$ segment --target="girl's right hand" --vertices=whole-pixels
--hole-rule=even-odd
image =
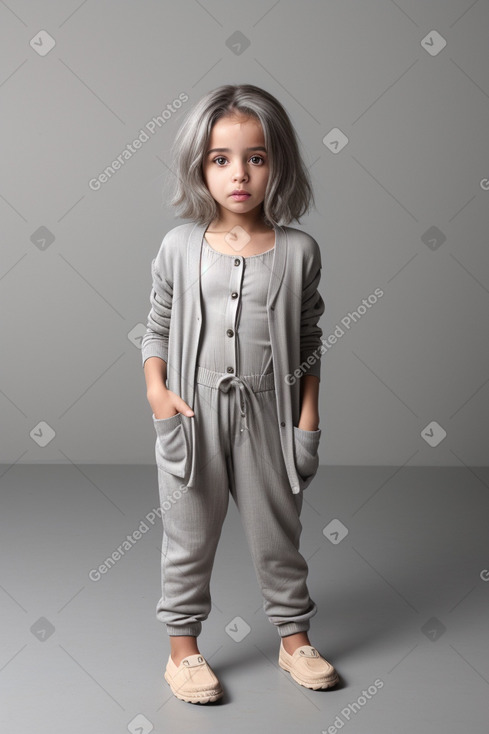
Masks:
[[[162,419],[169,418],[175,415],[179,412],[189,416],[195,415],[194,413],[185,401],[175,393],[165,387],[156,391],[148,395],[148,401],[152,409],[155,419]]]

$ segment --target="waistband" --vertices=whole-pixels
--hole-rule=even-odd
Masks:
[[[196,382],[210,387],[217,388],[224,384],[234,382],[235,384],[241,382],[246,382],[254,392],[259,392],[274,389],[274,374],[271,372],[264,374],[255,374],[239,376],[233,373],[219,372],[211,370],[202,366],[197,365],[196,370]]]

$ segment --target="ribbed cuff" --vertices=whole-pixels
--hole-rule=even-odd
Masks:
[[[301,354],[301,364],[306,363],[304,374],[307,375],[313,375],[317,377],[321,381],[321,357],[317,358],[314,358],[312,364],[307,361],[309,354],[305,352]]]
[[[193,636],[197,637],[200,635],[202,628],[202,622],[197,622],[182,626],[166,625],[168,636]]]
[[[162,359],[166,362],[168,362],[168,346],[163,344],[161,341],[153,340],[148,340],[145,344],[144,342],[141,351],[141,358],[143,367],[146,360],[150,357],[154,356],[158,357]]]
[[[310,624],[309,619],[305,621],[300,623],[296,622],[292,622],[279,625],[276,625],[279,636],[283,637],[301,632],[308,631],[310,628]]]

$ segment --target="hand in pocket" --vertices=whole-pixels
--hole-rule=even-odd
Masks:
[[[188,405],[182,398],[172,391],[166,388],[162,388],[148,397],[148,401],[152,409],[154,417],[158,420],[170,418],[179,413],[186,415],[192,416],[194,413]]]

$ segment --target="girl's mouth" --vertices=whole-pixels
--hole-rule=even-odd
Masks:
[[[249,198],[250,198],[250,194],[239,194],[235,193],[237,194],[231,194],[232,198],[238,201],[243,201]]]

